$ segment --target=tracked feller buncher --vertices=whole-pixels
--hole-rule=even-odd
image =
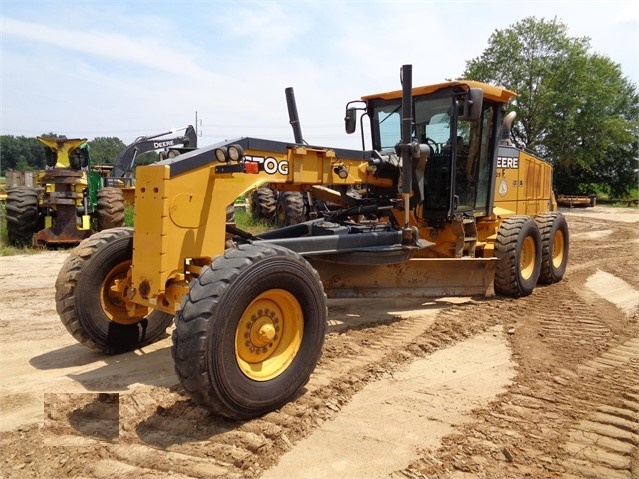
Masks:
[[[352,150],[246,137],[218,143],[137,169],[135,229],[118,228],[96,234],[79,245],[64,263],[56,283],[57,309],[65,326],[79,342],[109,354],[136,349],[159,339],[174,319],[172,352],[176,373],[188,396],[213,412],[236,420],[254,417],[285,405],[305,386],[321,355],[327,322],[327,298],[503,295],[515,297],[529,295],[538,283],[550,284],[562,279],[568,258],[569,237],[565,218],[557,213],[551,187],[552,170],[548,163],[514,147],[508,140],[512,115],[503,116],[504,108],[515,93],[501,88],[472,81],[454,81],[412,88],[412,65],[401,68],[402,90],[367,96],[347,105],[345,119],[347,133],[355,132],[359,115],[361,127],[370,126],[372,149]],[[321,218],[253,235],[225,222],[225,205],[265,183],[290,191],[308,192],[344,207]],[[300,139],[299,122],[291,121]]]
[[[58,138],[36,137],[44,146],[46,162],[46,169],[37,173],[35,180],[36,187],[22,186],[11,188],[7,191],[7,231],[10,245],[30,245],[41,247],[74,246],[95,232],[110,228],[124,226],[124,201],[120,188],[104,187],[101,175],[92,168],[87,140],[83,138]]]

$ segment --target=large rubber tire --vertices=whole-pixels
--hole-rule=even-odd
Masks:
[[[562,214],[554,212],[548,212],[540,215],[535,218],[539,227],[541,235],[542,251],[541,269],[539,279],[539,283],[546,284],[552,284],[561,280],[565,273],[567,265],[569,252],[569,236],[567,223],[565,218]]]
[[[98,231],[124,226],[125,217],[124,214],[124,200],[122,190],[116,187],[104,187],[97,191],[97,215]]]
[[[215,413],[234,419],[247,419],[267,413],[289,402],[307,382],[321,355],[327,322],[326,297],[318,274],[303,257],[287,249],[273,245],[242,245],[235,249],[228,249],[223,256],[217,257],[190,286],[190,293],[183,299],[182,308],[176,316],[172,353],[178,378],[192,399]]]
[[[494,256],[499,259],[495,273],[494,288],[496,294],[514,297],[526,296],[532,293],[537,283],[540,274],[542,257],[541,234],[534,219],[527,216],[514,216],[505,219],[499,229],[495,245]]]
[[[136,317],[128,316],[124,300],[110,289],[116,280],[125,277],[131,263],[133,248],[133,228],[114,228],[99,232],[84,240],[72,251],[60,270],[55,286],[56,309],[65,327],[76,340],[90,348],[109,354],[119,353],[136,349],[156,341],[163,335],[173,319],[173,315],[152,309],[146,310],[146,314]]]
[[[7,231],[9,244],[16,246],[31,245],[33,234],[37,232],[39,224],[38,207],[38,188],[20,186],[7,189],[6,209]]]
[[[277,192],[267,187],[261,187],[255,190],[254,190],[251,196],[251,211],[252,215],[255,220],[264,220],[271,221],[275,218],[277,198]]]
[[[308,216],[306,212],[306,207],[302,193],[289,191],[291,192],[282,192],[277,198],[276,211],[276,223],[280,226],[288,226],[301,223],[307,220]]]

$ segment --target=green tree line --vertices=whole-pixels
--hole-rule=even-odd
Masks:
[[[44,169],[46,164],[45,157],[45,147],[37,138],[21,136],[4,135],[0,137],[0,176],[5,176],[6,170],[17,170],[24,171]],[[120,154],[125,150],[126,146],[118,137],[98,137],[88,141],[91,165],[112,165],[116,164]],[[158,160],[158,152],[151,151],[142,154],[135,159],[137,165],[147,164]],[[45,138],[67,138],[66,136],[53,133],[47,133],[39,136]]]
[[[0,138],[0,175],[4,175],[7,170],[37,170],[45,168],[45,147],[37,138],[21,136],[3,135]],[[95,165],[114,165],[119,155],[126,146],[118,137],[99,137],[88,141],[91,161]],[[66,136],[53,133],[47,133],[39,136],[47,138],[66,138]]]

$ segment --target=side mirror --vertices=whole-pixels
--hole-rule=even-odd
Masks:
[[[500,143],[507,144],[512,144],[511,134],[511,130],[512,124],[516,117],[516,111],[512,111],[506,114],[502,122],[501,132],[500,139]]]
[[[345,130],[347,134],[353,134],[356,130],[357,114],[355,108],[347,108],[345,118]]]
[[[463,103],[463,112],[460,119],[470,121],[475,121],[480,119],[481,115],[483,100],[483,90],[476,88],[470,88],[470,89]]]

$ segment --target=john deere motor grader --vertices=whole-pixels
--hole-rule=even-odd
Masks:
[[[37,137],[45,147],[46,169],[37,173],[35,181],[36,187],[14,187],[7,191],[7,226],[9,242],[14,245],[23,244],[31,244],[37,246],[76,245],[96,231],[124,225],[124,205],[122,193],[118,188],[103,187],[103,181],[99,173],[92,169],[87,139],[74,139]]]
[[[346,132],[355,132],[359,111],[362,129],[369,124],[373,148],[357,150],[313,146],[245,137],[208,146],[137,170],[135,228],[117,228],[101,232],[84,241],[64,263],[56,283],[57,309],[65,326],[78,341],[103,352],[114,353],[135,349],[157,340],[175,318],[172,351],[177,377],[193,400],[218,414],[241,420],[263,414],[289,402],[308,380],[321,354],[327,320],[327,297],[484,295],[493,293],[515,297],[531,294],[537,283],[554,283],[563,277],[568,257],[568,231],[564,217],[557,213],[551,187],[551,166],[509,144],[510,115],[503,118],[503,109],[515,92],[467,80],[412,88],[412,66],[402,66],[402,90],[367,96],[346,106]],[[253,236],[224,221],[226,204],[266,182],[287,191],[310,191],[344,207],[320,218]]]

